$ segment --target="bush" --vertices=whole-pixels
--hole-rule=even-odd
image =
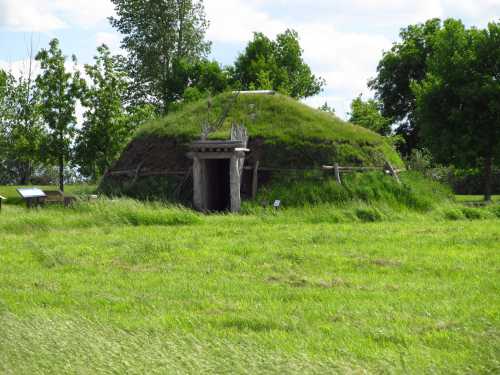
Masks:
[[[456,208],[451,208],[453,209],[448,209],[444,211],[444,215],[445,219],[455,221],[464,219],[464,216],[462,211]]]
[[[467,207],[466,208],[462,208],[462,212],[465,217],[470,220],[476,220],[484,218],[485,216],[482,210],[477,208],[473,208]]]
[[[491,210],[496,217],[500,218],[500,206],[496,206],[491,209]]]
[[[425,149],[414,149],[409,157],[405,160],[408,171],[409,170],[417,171],[425,175],[428,173],[431,168],[433,162],[432,155],[429,150]]]
[[[357,218],[362,221],[365,222],[375,222],[380,221],[382,220],[382,216],[380,212],[375,208],[357,208],[355,212]]]

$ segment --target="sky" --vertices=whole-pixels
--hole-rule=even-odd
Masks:
[[[402,27],[436,17],[443,19],[451,17],[462,19],[467,26],[485,27],[489,21],[500,21],[500,0],[203,0],[210,26],[207,32],[207,39],[213,42],[211,57],[225,65],[232,64],[252,37],[253,32],[262,32],[272,38],[289,28],[297,29],[304,52],[304,58],[315,74],[324,78],[327,84],[323,92],[317,96],[306,100],[307,104],[317,108],[326,102],[335,108],[340,117],[347,118],[351,101],[360,94],[365,98],[374,96],[367,87],[368,80],[375,76],[378,61],[397,39]],[[30,43],[37,50],[46,47],[50,39],[58,37],[65,55],[77,55],[79,64],[91,63],[97,46],[106,43],[114,52],[119,53],[121,36],[110,27],[107,17],[114,15],[114,7],[110,0],[0,0],[0,68],[11,70],[16,74],[26,68]]]

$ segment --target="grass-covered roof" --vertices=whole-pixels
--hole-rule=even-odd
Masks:
[[[264,158],[269,166],[273,164],[281,166],[288,163],[290,167],[317,165],[337,162],[346,165],[381,165],[386,159],[398,167],[402,161],[385,138],[364,128],[350,124],[330,114],[314,109],[291,98],[277,94],[275,95],[240,95],[231,107],[222,127],[210,137],[216,139],[228,139],[230,124],[236,123],[246,125],[251,140],[260,139],[266,151]],[[135,139],[155,137],[174,139],[180,142],[188,142],[199,137],[202,124],[208,121],[215,123],[235,97],[231,94],[227,93],[212,98],[210,112],[208,109],[207,100],[186,104],[162,119],[158,119],[145,124],[136,133]]]

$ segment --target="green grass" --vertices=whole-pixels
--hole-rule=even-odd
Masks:
[[[368,204],[384,204],[396,209],[411,209],[419,211],[430,211],[434,206],[441,205],[445,202],[453,200],[453,195],[450,189],[444,185],[426,178],[418,173],[410,172],[405,172],[400,175],[400,184],[391,176],[378,172],[347,174],[342,175],[342,184],[338,184],[330,172],[329,177],[323,175],[294,177],[282,176],[274,178],[269,185],[262,188],[257,198],[257,202],[272,202],[279,199],[286,206],[298,206],[324,204],[332,204],[340,207],[355,202],[364,202]]]
[[[296,167],[300,165],[315,165],[319,162],[325,164],[337,162],[346,165],[356,164],[381,165],[387,159],[397,166],[403,166],[402,161],[384,137],[364,128],[347,123],[334,116],[314,109],[291,98],[278,94],[273,96],[265,95],[250,95],[240,96],[230,111],[221,129],[211,136],[217,139],[227,139],[232,123],[244,124],[247,128],[251,139],[265,139],[266,153],[261,156],[261,164],[267,167],[278,166]],[[207,121],[207,100],[187,104],[166,117],[146,124],[138,130],[136,137],[144,137],[148,136],[174,138],[182,142],[188,142],[199,137],[202,124]],[[223,94],[212,98],[211,121],[215,123],[232,99],[231,94]],[[255,117],[250,116],[255,112]]]
[[[30,211],[18,206],[6,206],[0,219],[0,374],[241,373],[402,373],[483,374],[500,372],[500,276],[500,206],[476,209],[482,214],[465,216],[463,206],[448,202],[425,213],[380,203],[352,202],[343,206],[321,205],[279,210],[249,206],[243,215],[203,216],[181,208],[123,200],[82,203],[72,209],[52,208]],[[462,214],[450,221],[445,214],[454,209]]]

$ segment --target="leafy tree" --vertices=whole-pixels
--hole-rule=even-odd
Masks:
[[[298,33],[293,30],[287,30],[283,33],[278,35],[276,40],[272,41],[262,33],[255,33],[254,38],[247,46],[245,52],[239,55],[232,71],[233,79],[238,85],[247,90],[260,89],[271,89],[282,92],[295,98],[304,98],[316,95],[320,92],[325,84],[324,80],[313,75],[310,68],[303,60],[303,51],[300,45]]]
[[[400,151],[405,155],[410,155],[413,148],[420,147],[419,130],[419,125],[415,117],[416,105],[416,99],[411,87],[412,82],[420,82],[425,78],[427,70],[427,62],[433,51],[433,38],[442,27],[440,19],[432,19],[422,24],[411,25],[401,31],[400,35],[401,39],[400,43],[395,43],[389,51],[385,52],[377,67],[377,76],[369,82],[369,87],[376,92],[376,97],[381,104],[382,115],[387,118],[391,118],[398,125],[395,132],[405,137],[405,145]]]
[[[123,99],[128,88],[125,75],[117,67],[117,62],[106,45],[98,47],[94,65],[85,65],[85,70],[90,82],[83,97],[82,104],[87,108],[84,114],[84,122],[82,127],[78,132],[75,149],[75,160],[79,167],[81,173],[94,179],[103,175],[106,170],[116,158],[132,131],[130,124],[126,119],[125,110],[123,106]]]
[[[7,120],[7,106],[6,101],[8,90],[9,74],[6,72],[0,69],[0,183],[7,183],[11,179],[7,176],[8,174],[8,168],[6,164],[7,158],[7,128],[6,124]]]
[[[350,118],[349,121],[354,124],[364,127],[382,135],[386,136],[391,133],[391,121],[382,115],[380,105],[376,100],[370,99],[366,101],[363,100],[361,94],[357,98],[352,101],[351,106]]]
[[[30,58],[28,71],[23,73],[17,80],[10,74],[4,74],[3,89],[1,88],[3,100],[0,104],[1,113],[0,118],[2,130],[2,158],[9,166],[11,178],[15,178],[18,183],[23,185],[28,184],[36,164],[40,162],[40,145],[44,134],[44,130],[37,107],[39,101],[39,97],[33,80],[32,59]]]
[[[7,81],[7,73],[1,69],[0,70],[0,101],[2,101],[5,96]]]
[[[124,35],[122,46],[128,53],[126,69],[132,79],[132,84],[130,88],[130,99],[135,103],[148,103],[154,105],[160,113],[167,113],[171,104],[181,99],[186,88],[185,73],[186,63],[193,64],[201,60],[210,51],[210,44],[204,40],[205,34],[208,24],[206,19],[202,0],[112,0],[115,6],[116,16],[110,18],[111,25]]]
[[[178,87],[184,89],[182,96],[182,102],[189,102],[193,101],[223,92],[230,87],[230,79],[229,72],[221,66],[218,62],[204,59],[193,63],[182,60],[178,68],[177,73]]]
[[[42,117],[48,129],[48,135],[45,140],[44,147],[48,159],[55,162],[59,167],[59,190],[64,191],[64,170],[65,164],[70,158],[70,148],[76,132],[75,126],[76,122],[75,111],[77,100],[80,96],[85,83],[80,77],[79,72],[70,73],[66,71],[65,64],[66,58],[62,53],[57,39],[53,39],[49,44],[50,48],[41,50],[36,56],[36,60],[40,62],[41,68],[41,73],[36,80],[36,84],[40,93],[41,101],[39,108]],[[71,59],[76,65],[76,56]]]
[[[473,167],[483,163],[485,180],[484,191],[485,200],[491,200],[492,174],[492,167],[500,158],[500,23],[490,23],[485,30],[468,29],[459,21],[450,19],[445,21],[443,29],[436,33],[434,40],[434,51],[428,63],[427,74],[423,81],[412,85],[417,101],[417,119],[421,125],[421,134],[437,162],[450,163],[460,167]]]

